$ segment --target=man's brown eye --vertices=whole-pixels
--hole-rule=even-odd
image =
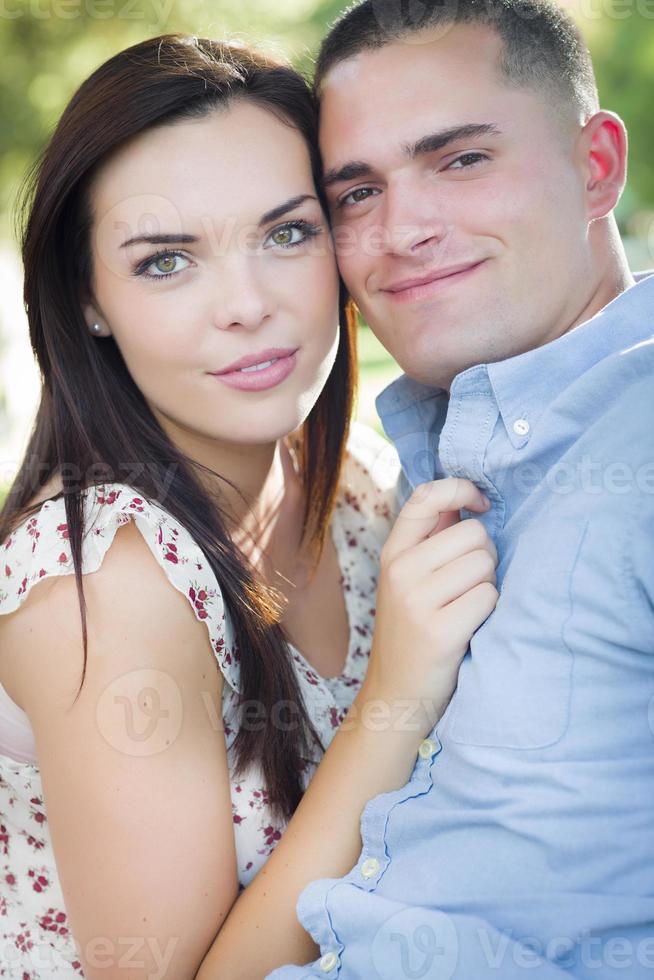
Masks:
[[[464,154],[452,161],[448,169],[465,169],[489,158],[485,154],[478,152],[470,152]]]
[[[367,187],[363,187],[355,190],[346,195],[341,201],[341,205],[354,204],[361,203],[378,192],[375,188]]]

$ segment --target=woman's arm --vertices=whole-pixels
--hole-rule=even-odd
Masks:
[[[21,672],[16,692],[34,730],[50,833],[71,930],[79,946],[84,976],[89,980],[191,980],[238,893],[231,800],[224,731],[213,719],[221,717],[222,680],[205,625],[196,619],[187,599],[173,588],[133,523],[119,528],[99,570],[84,577],[89,633],[87,673],[78,700],[73,704],[83,665],[79,607],[73,575],[45,579],[35,586],[20,610],[0,620],[2,652],[15,649]],[[216,712],[206,711],[207,696]],[[27,879],[17,887],[30,888]]]
[[[279,844],[261,871],[236,902],[199,971],[195,980],[258,980],[285,962],[306,963],[316,958],[318,950],[295,916],[296,901],[306,885],[317,878],[342,876],[354,866],[361,852],[360,818],[364,805],[375,795],[402,786],[411,775],[419,744],[441,715],[455,687],[458,668],[474,630],[488,617],[498,599],[494,585],[497,554],[481,523],[473,520],[457,523],[448,511],[487,509],[479,491],[467,481],[445,480],[422,487],[404,507],[383,551],[374,642],[367,677],[344,722],[336,734]],[[412,708],[412,724],[407,725],[407,702]]]

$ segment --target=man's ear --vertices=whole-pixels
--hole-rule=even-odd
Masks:
[[[581,132],[580,148],[586,180],[585,187],[589,221],[605,217],[614,209],[620,198],[626,181],[628,141],[626,127],[618,115],[608,111],[600,111],[591,117]]]

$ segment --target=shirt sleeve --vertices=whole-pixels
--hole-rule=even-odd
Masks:
[[[317,977],[338,980],[399,980],[404,977],[419,976],[443,980],[576,980],[586,976],[567,961],[573,958],[573,944],[561,939],[552,951],[559,959],[560,966],[543,955],[544,951],[536,942],[516,941],[481,918],[471,915],[446,915],[430,909],[427,914],[434,926],[419,921],[424,910],[405,909],[388,917],[386,911],[375,910],[369,921],[359,922],[359,940],[338,953],[327,950],[316,962],[304,966],[290,965],[278,968],[267,976],[265,980],[312,980]],[[336,912],[336,918],[348,912],[343,904]]]

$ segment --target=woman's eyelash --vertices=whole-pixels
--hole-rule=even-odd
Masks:
[[[160,259],[163,258],[173,257],[186,258],[184,254],[178,251],[162,250],[146,258],[134,271],[134,275],[153,280],[167,279],[172,276],[177,275],[180,270],[175,270],[169,273],[163,273],[155,275],[147,272],[147,269]]]
[[[298,219],[279,226],[271,231],[266,237],[266,242],[276,233],[295,230],[301,232],[303,236],[300,241],[284,243],[275,243],[277,247],[287,249],[296,247],[319,235],[321,231],[321,227],[310,222]],[[186,258],[184,254],[178,251],[162,250],[148,257],[134,269],[134,276],[155,280],[167,279],[178,274],[181,270],[174,270],[168,273],[153,274],[146,271],[160,259],[173,257]]]
[[[273,243],[276,247],[287,249],[294,248],[305,243],[305,242],[318,236],[322,230],[320,226],[302,219],[297,219],[278,226],[269,232],[265,239],[264,245],[268,241],[276,234],[282,232],[295,230],[303,233],[303,238],[299,241],[285,243]]]

